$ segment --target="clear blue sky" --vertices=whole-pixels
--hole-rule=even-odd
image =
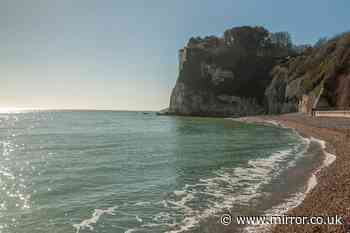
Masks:
[[[58,1],[40,0],[0,0],[0,108],[82,108],[105,109],[142,109],[156,110],[167,106],[171,90],[177,78],[177,52],[191,36],[221,35],[225,29],[242,25],[261,25],[272,31],[290,31],[295,43],[313,43],[320,37],[333,35],[350,29],[350,0],[298,0],[288,1],[266,0],[148,0],[62,0]]]

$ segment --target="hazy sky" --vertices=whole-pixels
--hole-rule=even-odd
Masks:
[[[263,0],[129,0],[0,0],[0,108],[16,107],[23,108],[75,108],[149,110],[161,109],[168,105],[170,93],[177,77],[177,52],[191,36],[221,35],[224,30],[238,25],[261,25],[272,31],[290,31],[295,43],[314,43],[319,37],[328,36],[350,29],[350,0],[295,0],[291,1]]]

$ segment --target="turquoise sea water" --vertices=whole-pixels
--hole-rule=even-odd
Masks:
[[[303,186],[298,180],[292,180],[288,178],[292,168],[298,164],[311,164],[313,156],[304,156],[309,144],[290,130],[274,127],[260,126],[238,123],[223,119],[170,117],[157,116],[153,113],[105,111],[38,111],[18,113],[0,113],[0,233],[17,232],[50,233],[87,232],[126,233],[135,232],[205,232],[207,219],[214,219],[222,213],[229,211],[245,212],[249,209],[265,210],[293,193],[284,191],[290,187],[294,190]],[[260,200],[265,200],[266,206],[261,206]],[[307,174],[304,170],[300,174]]]

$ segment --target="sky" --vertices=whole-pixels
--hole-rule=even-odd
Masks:
[[[291,1],[261,0],[129,0],[10,0],[0,0],[0,108],[86,109],[147,110],[158,110],[168,106],[171,91],[177,79],[178,63],[178,50],[183,47],[188,39],[193,36],[222,35],[225,30],[236,26],[249,25],[262,25],[272,32],[281,31],[289,31],[295,44],[313,43],[322,37],[331,36],[350,29],[350,0],[295,0]]]

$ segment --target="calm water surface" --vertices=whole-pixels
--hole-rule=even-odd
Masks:
[[[289,194],[281,192],[281,184],[286,183],[288,170],[300,163],[308,165],[314,156],[304,156],[308,143],[290,130],[273,127],[257,126],[232,122],[231,120],[203,118],[189,118],[157,116],[153,113],[100,111],[40,111],[42,112],[0,113],[0,232],[5,233],[33,232],[37,233],[102,232],[110,233],[151,232],[204,232],[206,219],[216,218],[223,212],[235,210],[244,212],[252,208],[258,200],[280,194],[276,200],[286,198]],[[296,181],[290,181],[296,187],[302,186]],[[269,208],[265,205],[261,210]]]

